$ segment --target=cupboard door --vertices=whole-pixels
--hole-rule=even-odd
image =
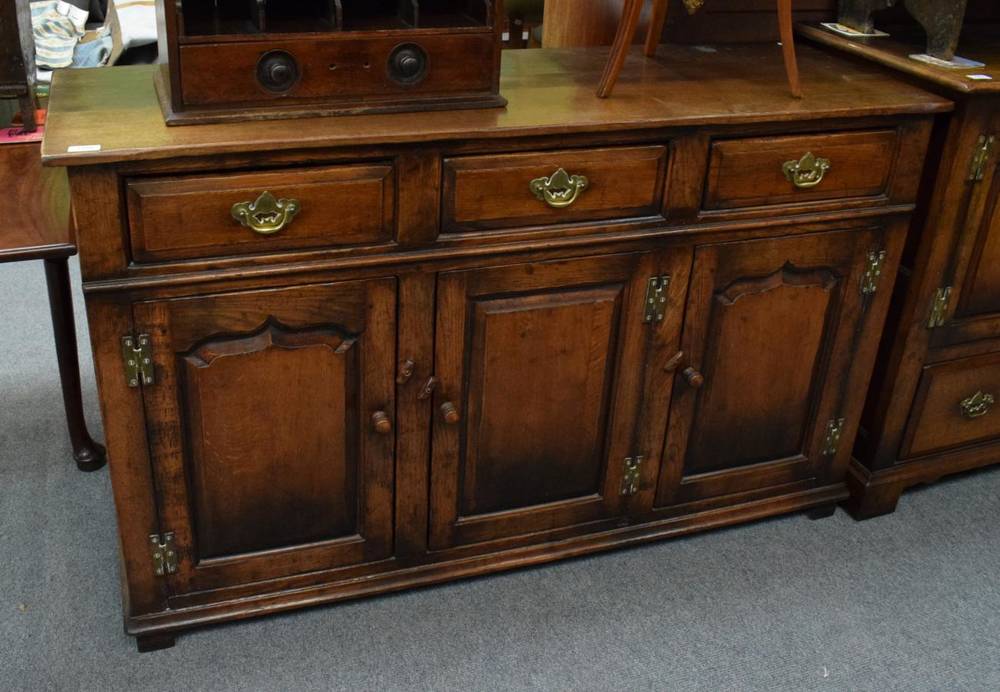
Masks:
[[[392,555],[393,443],[396,288],[392,279],[216,295],[137,304],[133,309],[138,330],[151,335],[156,382],[143,388],[152,460],[160,499],[161,533],[173,532],[180,566],[169,582],[175,594],[375,561]]]
[[[431,549],[502,539],[543,540],[550,531],[616,517],[624,513],[622,486],[624,459],[632,454],[648,329],[643,323],[643,304],[647,283],[655,269],[651,255],[628,254],[446,273],[439,276],[435,365],[440,382],[437,390],[432,449]]]
[[[967,180],[968,197],[965,203],[967,211],[963,230],[958,243],[952,301],[954,311],[942,328],[934,330],[934,345],[943,345],[1000,336],[1000,154],[1000,144],[994,144],[984,166],[981,180]],[[995,141],[1000,142],[1000,114],[996,114],[985,135],[994,137]]]
[[[863,230],[702,246],[696,250],[681,347],[684,360],[679,362],[656,501],[658,507],[759,490],[817,477],[829,455],[823,448],[828,426],[846,415],[840,409],[844,385],[850,370],[866,301],[860,288],[869,251],[880,249],[879,233]]]

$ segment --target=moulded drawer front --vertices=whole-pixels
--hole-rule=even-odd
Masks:
[[[1000,437],[1000,352],[925,367],[918,390],[915,406],[904,441],[902,457],[908,458],[959,447]]]
[[[663,146],[637,146],[589,150],[567,150],[538,153],[475,156],[447,158],[444,163],[444,233],[536,225],[548,225],[584,221],[662,215],[664,179],[667,160],[667,148]]]
[[[894,129],[819,135],[803,135],[718,141],[713,143],[704,206],[705,210],[716,210],[884,195],[889,184],[897,152],[897,133]],[[798,177],[793,171],[786,174],[786,165],[800,164]],[[813,154],[813,161],[806,157]]]
[[[394,233],[394,168],[390,165],[353,165],[252,173],[172,177],[128,180],[127,189],[133,256],[136,261],[183,259],[284,251],[325,246],[371,245],[392,241]],[[265,192],[279,200],[295,200],[298,210],[281,229],[273,232],[273,225],[243,226],[233,215],[233,206],[240,203],[256,203]]]

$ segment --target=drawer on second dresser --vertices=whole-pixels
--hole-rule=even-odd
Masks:
[[[129,179],[127,183],[128,212],[134,260],[146,261],[214,257],[315,248],[381,244],[393,240],[395,211],[394,170],[390,164],[364,164],[292,169],[258,172]]]
[[[852,198],[886,195],[897,153],[897,133],[894,129],[828,134],[787,136],[715,141],[712,146],[704,207],[707,211]]]
[[[452,157],[444,160],[443,232],[456,232],[657,216],[662,215],[664,180],[668,150],[663,146],[634,146],[584,150],[565,150],[534,153]]]
[[[908,458],[959,447],[1000,437],[1000,352],[926,366],[922,376],[904,441],[901,457]]]

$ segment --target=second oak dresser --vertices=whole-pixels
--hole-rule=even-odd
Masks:
[[[152,67],[59,73],[54,84],[44,154],[49,163],[69,166],[121,542],[127,629],[144,649],[171,645],[175,633],[194,626],[487,573],[799,510],[827,512],[847,497],[846,474],[935,115],[950,110],[950,102],[868,67],[803,47],[804,101],[788,97],[780,53],[774,46],[664,49],[656,60],[630,60],[613,99],[594,98],[605,51],[524,51],[505,55],[503,87],[508,109],[165,127],[153,92]]]
[[[811,27],[801,29],[812,38],[898,71],[900,75],[956,101],[955,114],[940,126],[932,144],[919,209],[897,283],[895,304],[889,319],[850,474],[852,500],[848,507],[858,519],[892,512],[904,489],[951,474],[1000,463],[1000,412],[995,408],[1000,386],[1000,115],[1000,25],[967,25],[961,41],[961,55],[986,63],[974,72],[930,66],[907,57],[923,44],[894,39],[848,41]]]

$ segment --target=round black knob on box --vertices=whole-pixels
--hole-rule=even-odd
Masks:
[[[285,92],[292,88],[297,82],[299,78],[299,68],[296,60],[291,54],[285,51],[275,50],[263,54],[257,63],[257,80],[266,89],[273,92]]]
[[[388,74],[395,81],[402,84],[413,84],[422,80],[427,73],[428,59],[426,52],[417,44],[408,43],[397,46],[390,55],[388,63]]]

